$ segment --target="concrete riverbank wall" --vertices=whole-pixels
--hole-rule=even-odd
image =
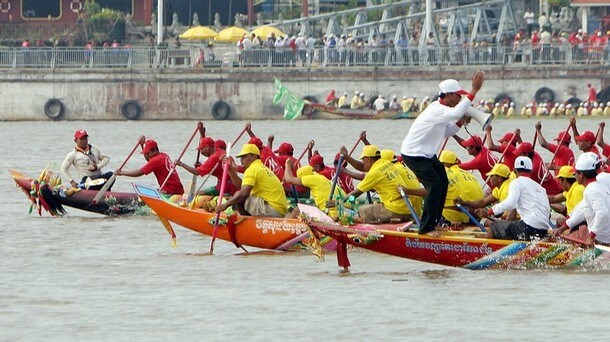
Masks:
[[[569,66],[539,65],[505,65],[501,66],[450,66],[411,68],[390,67],[372,68],[224,68],[202,70],[184,69],[89,69],[73,70],[9,69],[0,74],[0,121],[30,120],[49,120],[61,110],[58,120],[127,120],[126,116],[138,114],[138,120],[212,120],[213,107],[225,114],[227,108],[219,108],[219,101],[226,102],[230,111],[227,119],[237,120],[282,119],[283,107],[271,103],[275,92],[273,77],[277,78],[294,93],[300,96],[312,96],[323,102],[330,89],[336,89],[338,96],[346,91],[351,99],[355,91],[362,92],[367,96],[382,94],[386,96],[415,96],[419,99],[436,95],[438,82],[446,78],[457,78],[466,89],[470,89],[470,77],[477,68],[485,71],[487,79],[476,100],[493,99],[502,93],[511,96],[518,108],[533,100],[537,91],[544,87],[553,91],[556,101],[565,101],[573,97],[587,99],[587,85],[589,81],[598,91],[610,86],[610,68],[603,65],[573,65]]]

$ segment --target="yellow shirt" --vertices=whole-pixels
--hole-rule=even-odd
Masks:
[[[405,99],[401,101],[401,106],[404,113],[407,113],[411,108],[414,101],[413,97],[408,99]]]
[[[359,102],[360,104],[359,96],[355,95],[352,99],[349,107],[353,109],[358,108]]]
[[[322,175],[316,173],[312,175],[307,175],[300,178],[303,185],[304,186],[310,189],[310,193],[313,198],[316,205],[320,210],[325,211],[326,209],[326,202],[328,201],[332,185],[332,183],[329,179]],[[345,199],[345,193],[338,184],[335,188],[335,197],[339,194]]]
[[[409,168],[398,162],[394,164],[400,175],[407,189],[417,189],[422,188],[415,174]],[[419,217],[421,217],[422,211],[423,202],[423,198],[419,196],[409,195],[408,197],[415,211]]]
[[[568,191],[563,192],[563,194],[566,199],[565,203],[567,212],[568,216],[571,214],[574,208],[583,198],[583,193],[585,188],[584,185],[577,183],[579,182],[574,182]]]
[[[459,197],[466,201],[473,201],[483,199],[484,195],[481,187],[477,179],[471,174],[461,169],[456,164],[450,168],[446,168],[449,185],[446,200],[444,206],[447,207],[451,207],[455,206],[454,202],[455,198]],[[458,210],[450,209],[443,209],[443,217],[451,222],[456,222],[465,223],[470,221],[467,215]]]
[[[247,185],[252,186],[251,195],[259,197],[266,201],[273,208],[283,215],[287,214],[287,199],[282,184],[275,174],[268,168],[264,166],[261,160],[257,159],[251,163],[245,171],[241,186]]]
[[[357,189],[362,192],[365,192],[373,189],[376,190],[382,203],[386,209],[394,213],[401,214],[410,214],[409,209],[398,191],[397,186],[400,185],[406,186],[397,169],[392,162],[386,160],[378,159],[373,165],[362,181],[358,184]]]
[[[507,198],[508,194],[508,190],[510,183],[513,180],[510,178],[506,180],[500,185],[500,186],[493,189],[492,192],[492,196],[497,199],[498,202],[504,201]]]
[[[345,105],[347,101],[347,95],[344,95],[340,97],[337,104],[338,107],[341,107]]]

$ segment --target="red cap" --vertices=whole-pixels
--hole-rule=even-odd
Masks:
[[[322,156],[318,154],[315,154],[310,158],[309,163],[310,166],[322,165],[324,164],[324,160]]]
[[[152,149],[157,148],[158,148],[157,142],[151,139],[150,140],[146,140],[145,143],[144,147],[141,153],[141,154],[145,154],[150,152]]]
[[[554,140],[556,141],[560,141],[563,137],[563,142],[568,142],[568,144],[571,140],[571,135],[566,131],[562,131],[561,132],[560,131],[558,135]],[[564,135],[565,133],[565,137]]]
[[[529,153],[534,151],[534,148],[532,144],[528,142],[522,142],[517,148],[515,152],[515,154],[519,155],[525,153]]]
[[[334,158],[334,160],[336,163],[339,159],[341,155],[341,153],[337,153]]]
[[[80,129],[82,130],[77,130],[74,134],[74,140],[79,139],[83,137],[88,136],[88,135],[87,131]]]
[[[214,147],[217,149],[226,149],[226,144],[224,140],[218,139],[214,142]]]
[[[208,137],[202,137],[197,148],[197,150],[200,150],[204,148],[205,147],[214,147],[214,141],[212,138]]]
[[[464,147],[482,147],[483,145],[482,139],[478,136],[474,135],[476,136],[472,136],[469,139],[462,141],[461,145]]]
[[[285,142],[281,144],[278,149],[273,152],[277,153],[281,153],[292,154],[294,149],[292,145],[289,143]]]
[[[505,142],[510,142],[512,139],[513,141],[514,133],[508,132],[510,133],[506,133],[499,141],[500,143]]]
[[[596,139],[595,134],[591,131],[585,131],[580,135],[576,136],[575,139],[577,141],[588,141],[592,143],[595,143]]]
[[[252,137],[248,142],[249,144],[253,144],[257,146],[260,150],[263,146],[263,143],[261,139],[257,137]]]

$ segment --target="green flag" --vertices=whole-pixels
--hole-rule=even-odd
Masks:
[[[278,104],[283,102],[284,108],[284,119],[295,120],[302,112],[304,105],[304,101],[286,88],[281,83],[277,78],[274,78],[275,84],[276,93],[273,99],[273,104]]]

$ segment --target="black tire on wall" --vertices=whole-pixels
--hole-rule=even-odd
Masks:
[[[555,100],[555,96],[554,91],[547,87],[542,87],[537,90],[535,94],[535,100],[537,103],[541,103],[554,102]]]
[[[44,106],[44,112],[47,117],[53,120],[59,120],[63,115],[65,111],[65,107],[61,100],[54,98],[52,98],[47,101]]]
[[[497,95],[494,100],[494,103],[499,103],[502,105],[506,103],[510,103],[514,102],[513,100],[508,94],[504,93],[501,93]]]
[[[212,115],[215,119],[220,120],[224,120],[228,118],[231,113],[231,109],[229,105],[225,102],[221,100],[214,103],[214,104],[212,108]]]
[[[138,101],[134,100],[129,100],[124,102],[121,108],[121,113],[122,111],[123,116],[129,120],[134,120],[138,119],[142,112],[142,109]]]

